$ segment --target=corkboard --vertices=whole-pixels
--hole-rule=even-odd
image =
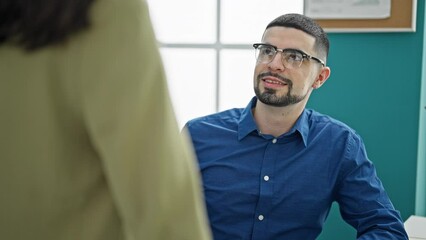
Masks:
[[[317,19],[316,21],[328,32],[415,32],[416,28],[416,20],[417,0],[391,0],[391,17],[384,19],[340,19],[336,20],[328,19]]]

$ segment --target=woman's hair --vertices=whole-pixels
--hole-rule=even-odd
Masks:
[[[9,42],[19,45],[28,50],[35,50],[52,44],[56,44],[64,41],[72,34],[89,26],[89,10],[91,5],[94,0],[0,0],[0,45]]]

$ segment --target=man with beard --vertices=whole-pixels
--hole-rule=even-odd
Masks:
[[[322,86],[330,75],[330,68],[326,66],[329,44],[328,39],[322,28],[311,19],[299,14],[286,14],[275,19],[267,26],[260,43],[254,44],[257,60],[254,72],[254,90],[256,95],[245,109],[233,109],[192,120],[186,124],[185,129],[189,130],[197,155],[203,179],[204,190],[211,227],[215,240],[236,239],[301,239],[306,240],[315,239],[320,233],[333,202],[338,202],[343,219],[357,230],[357,239],[408,239],[399,212],[395,210],[378,177],[374,166],[367,156],[362,139],[355,131],[343,123],[305,107],[312,91]]]

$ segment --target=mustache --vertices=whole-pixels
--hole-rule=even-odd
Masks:
[[[262,73],[257,76],[257,80],[261,81],[259,80],[264,77],[271,76],[279,79],[289,85],[292,85],[292,81],[291,80],[280,75],[275,73],[269,72],[266,72]]]

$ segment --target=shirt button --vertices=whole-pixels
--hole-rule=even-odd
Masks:
[[[265,180],[263,181],[269,181],[269,176],[265,175],[263,179]]]
[[[274,138],[272,141],[273,144],[274,142],[274,145],[277,141],[278,140]]]
[[[264,216],[263,215],[259,215],[258,218],[261,222],[264,218]]]

